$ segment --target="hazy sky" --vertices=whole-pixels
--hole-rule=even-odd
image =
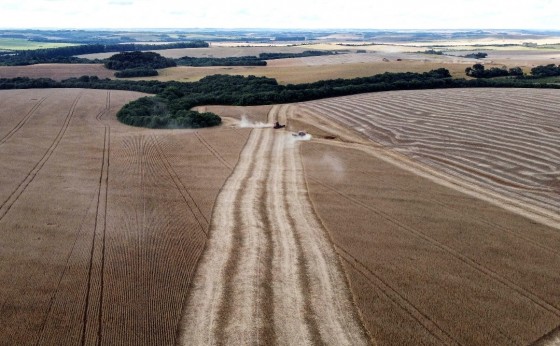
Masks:
[[[183,0],[0,0],[0,27],[5,28],[212,28],[333,28],[414,29],[460,28],[511,29],[549,29],[560,30],[560,0],[396,0],[281,0],[277,1],[249,0],[212,1],[208,0],[187,1]]]

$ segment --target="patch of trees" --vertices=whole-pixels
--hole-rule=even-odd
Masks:
[[[361,92],[429,87],[445,86],[444,80],[451,80],[449,72],[445,69],[440,69],[420,74],[416,73],[387,73],[370,77],[351,79],[347,80],[341,79],[294,85],[279,85],[276,80],[268,77],[216,75],[206,77],[195,83],[187,83],[171,85],[148,101],[144,99],[137,104],[133,101],[132,106],[124,108],[117,114],[118,119],[124,123],[137,126],[160,127],[202,126],[191,119],[194,115],[190,109],[196,106],[207,104],[242,105],[254,105],[305,101],[321,98],[353,94]],[[205,126],[215,124],[204,121]],[[211,121],[213,117],[203,119]]]
[[[201,113],[187,109],[182,109],[175,112],[170,112],[167,107],[168,103],[163,98],[155,97],[144,97],[125,105],[118,113],[117,118],[122,122],[134,126],[154,128],[198,128],[215,126],[221,124],[221,118],[215,114],[208,112]]]
[[[466,75],[471,77],[478,78],[492,78],[497,77],[512,76],[516,77],[523,76],[523,70],[519,67],[510,68],[509,70],[505,67],[500,68],[496,67],[493,67],[489,69],[485,69],[484,65],[480,64],[474,64],[473,66],[465,69]]]
[[[221,58],[198,58],[186,56],[175,60],[178,65],[187,66],[267,66],[266,60],[305,57],[337,54],[337,52],[327,51],[310,51],[312,50],[299,53],[261,53],[258,57],[254,56],[231,57]]]
[[[486,53],[480,52],[476,52],[478,53],[472,53],[464,55],[463,57],[468,58],[481,59],[486,58],[488,54]]]
[[[107,59],[104,64],[106,68],[116,70],[139,69],[158,69],[177,66],[173,59],[162,57],[159,53],[151,52],[131,51],[133,52],[125,52],[116,54]]]
[[[177,65],[186,66],[193,66],[197,67],[206,66],[265,66],[267,65],[266,61],[255,56],[230,57],[222,58],[205,57],[199,58],[186,56],[175,60]]]
[[[542,65],[535,67],[531,69],[531,74],[533,77],[540,78],[547,77],[560,76],[560,65],[556,66],[553,64],[550,64],[546,65]]]
[[[260,53],[259,56],[260,59],[265,60],[281,59],[290,58],[309,57],[314,56],[333,55],[338,53],[335,51],[323,51],[313,50],[310,50],[299,53]]]
[[[150,68],[134,68],[130,69],[126,69],[121,71],[117,71],[114,75],[118,78],[144,77],[154,76],[158,76],[158,71],[154,69]]]
[[[78,58],[74,56],[78,55],[115,52],[150,50],[159,50],[181,48],[202,48],[210,46],[207,42],[201,41],[192,41],[190,42],[181,42],[177,43],[153,45],[149,44],[111,44],[107,45],[99,44],[93,44],[31,50],[23,50],[4,53],[0,55],[0,65],[27,65],[43,63],[85,63],[100,62],[97,60],[93,60]]]

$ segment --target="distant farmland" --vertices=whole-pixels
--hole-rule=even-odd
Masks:
[[[50,78],[54,80],[61,80],[71,78],[78,78],[85,75],[88,76],[97,76],[100,78],[114,78],[114,71],[107,69],[101,64],[37,64],[39,65],[17,66],[0,66],[0,78],[14,78],[18,77],[41,78]]]

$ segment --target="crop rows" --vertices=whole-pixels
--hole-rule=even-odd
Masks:
[[[560,263],[560,258],[555,250],[560,243],[557,229],[538,224],[485,202],[442,186],[381,160],[377,149],[346,144],[311,143],[304,146],[303,154],[311,198],[323,222],[330,232],[345,266],[356,301],[362,312],[366,326],[379,344],[423,343],[462,344],[491,344],[495,345],[528,344],[560,323],[560,302],[555,288],[559,278],[556,268]],[[338,167],[334,169],[333,160]]]
[[[125,126],[115,121],[115,112],[125,103],[143,95],[131,92],[71,89],[67,90],[18,91],[18,97],[1,98],[3,107],[17,111],[2,129],[0,152],[7,158],[2,165],[0,196],[0,344],[66,344],[70,345],[115,344],[173,344],[195,267],[204,248],[214,200],[222,184],[228,176],[248,135],[226,130],[218,136],[188,131],[148,131]]]
[[[467,180],[478,185],[550,211],[560,210],[560,128],[557,121],[560,116],[560,94],[552,90],[480,90],[442,90],[371,94],[309,102],[300,107],[302,111],[327,117],[354,129],[373,141],[394,149],[440,170]]]

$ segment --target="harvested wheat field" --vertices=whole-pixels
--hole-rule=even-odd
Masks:
[[[405,91],[358,95],[349,97],[327,99],[303,104],[299,108],[302,117],[311,116],[330,119],[363,135],[366,139],[414,159],[435,169],[463,180],[490,193],[502,196],[504,201],[550,218],[559,223],[560,192],[560,92],[556,90],[518,89],[456,89],[450,90]]]
[[[198,110],[216,112],[225,118],[221,127],[203,130],[148,130],[121,125],[114,116],[120,106],[144,94],[122,91],[54,89],[0,91],[0,344],[12,345],[139,344],[145,345],[268,344],[394,345],[445,344],[480,345],[543,344],[557,339],[560,322],[560,236],[558,91],[550,90],[489,89],[406,91],[358,95],[289,105],[245,107],[205,106]],[[314,136],[293,137],[289,130],[309,130]],[[287,129],[272,130],[274,120],[287,125]]]
[[[319,139],[301,145],[306,181],[314,208],[330,235],[341,258],[365,326],[378,344],[443,344],[494,345],[529,344],[538,340],[556,340],[560,321],[560,250],[560,231],[558,195],[559,161],[558,92],[553,90],[445,90],[390,92],[315,101],[292,106],[287,112],[292,117],[291,123],[326,137],[339,137],[345,142]],[[355,129],[351,134],[344,128]]]
[[[143,95],[134,92],[68,89],[18,90],[0,92],[0,296],[0,344],[11,345],[141,344],[146,345],[173,344],[187,293],[196,265],[205,245],[214,202],[220,188],[231,173],[250,131],[223,128],[210,131],[172,130],[155,131],[128,127],[117,122],[114,115],[122,105]]]
[[[114,71],[107,69],[101,64],[36,64],[38,65],[18,66],[0,66],[0,78],[14,78],[18,77],[39,78],[50,78],[54,80],[61,80],[71,78],[77,78],[85,75],[90,76],[97,76],[100,78],[114,78]]]
[[[219,194],[213,215],[208,246],[201,260],[180,327],[180,345],[233,344],[281,344],[285,345],[304,344],[365,345],[369,342],[354,306],[340,262],[323,227],[310,204],[303,177],[302,162],[297,150],[298,140],[288,133],[257,125],[253,130],[243,150],[238,164]],[[275,121],[285,122],[287,106],[275,106],[269,111],[268,123]]]
[[[310,62],[306,60],[312,58],[285,59],[271,60],[267,66],[199,67],[178,66],[159,70],[159,75],[152,77],[135,77],[130,80],[148,80],[192,82],[197,81],[208,75],[222,74],[247,76],[252,75],[274,78],[281,84],[289,84],[306,83],[332,79],[366,77],[387,72],[424,72],[443,67],[447,68],[454,77],[465,77],[464,71],[466,67],[470,67],[474,63],[456,62],[451,60],[442,62],[428,59],[423,60],[415,59],[397,61],[396,59],[386,62],[380,57],[368,62],[357,62],[341,63],[335,60],[331,63],[327,58],[323,65],[316,61]],[[498,66],[486,64],[487,67]]]

